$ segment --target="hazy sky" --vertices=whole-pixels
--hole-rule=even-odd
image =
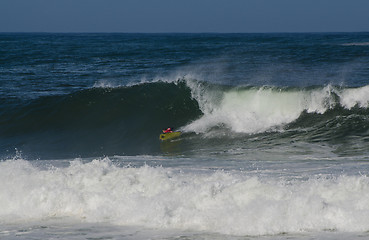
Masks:
[[[0,0],[0,32],[324,32],[369,31],[369,0],[36,0]]]

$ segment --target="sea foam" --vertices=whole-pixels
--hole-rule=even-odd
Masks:
[[[285,125],[294,121],[304,112],[311,113],[324,114],[327,110],[332,109],[337,106],[341,106],[349,110],[355,106],[367,108],[369,103],[369,86],[365,86],[360,88],[342,89],[338,89],[329,85],[323,88],[309,89],[287,89],[271,87],[234,88],[227,90],[213,90],[207,89],[200,83],[189,82],[188,85],[192,90],[192,96],[198,101],[200,108],[204,114],[202,117],[192,122],[183,128],[184,131],[203,133],[214,127],[226,127],[235,132],[248,133],[258,133],[271,130],[277,130]]]
[[[102,222],[125,226],[137,226],[160,229],[175,229],[203,231],[237,235],[259,235],[297,232],[330,230],[352,232],[369,230],[369,179],[365,176],[331,176],[327,175],[311,176],[305,179],[269,178],[248,175],[247,172],[206,171],[198,172],[182,172],[169,168],[144,166],[140,167],[118,167],[106,158],[85,163],[75,160],[67,167],[52,167],[48,169],[39,168],[24,160],[12,160],[0,162],[0,222],[4,224],[22,221],[31,221],[54,218],[72,217],[82,222]]]
[[[350,109],[356,106],[363,108],[368,108],[369,106],[369,85],[359,88],[346,89],[341,92],[337,93],[340,97],[341,101],[341,105],[348,109]]]

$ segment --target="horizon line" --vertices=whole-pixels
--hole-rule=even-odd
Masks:
[[[82,32],[74,31],[69,31],[71,32],[65,31],[0,31],[0,34],[6,33],[11,34],[15,34],[19,33],[20,34],[24,33],[37,34],[316,34],[325,33],[329,34],[342,33],[369,33],[369,29],[368,31],[300,31],[283,31],[277,32],[279,31],[261,32],[210,32],[212,31],[206,32],[151,32],[133,32],[105,31],[107,32],[101,31],[95,31],[97,32],[89,31],[80,31]]]

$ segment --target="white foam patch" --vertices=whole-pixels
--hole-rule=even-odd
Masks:
[[[345,46],[369,46],[369,42],[354,42],[350,43],[345,43],[341,45]]]
[[[96,88],[117,88],[123,86],[121,85],[120,85],[112,81],[104,80],[100,80],[96,82],[95,82],[93,86],[91,87]]]
[[[236,132],[251,133],[263,132],[283,125],[291,122],[297,119],[304,110],[310,113],[323,113],[334,105],[334,100],[331,95],[331,87],[328,86],[322,89],[309,91],[285,91],[280,89],[270,88],[234,89],[224,92],[222,96],[218,93],[217,101],[214,101],[214,97],[202,91],[196,89],[192,92],[199,93],[192,96],[199,101],[200,108],[204,112],[204,116],[184,127],[184,131],[205,132],[211,128],[218,126],[225,126]]]
[[[348,109],[350,109],[356,106],[363,108],[368,108],[369,106],[369,85],[359,88],[345,89],[341,92],[339,94],[341,101],[342,106]]]
[[[306,179],[295,179],[250,177],[247,173],[238,172],[208,171],[186,173],[159,167],[121,168],[112,164],[108,158],[85,163],[75,161],[68,167],[42,170],[23,160],[13,160],[0,162],[0,223],[11,223],[17,221],[31,221],[59,217],[72,217],[87,222],[102,222],[128,226],[134,225],[159,229],[176,229],[215,232],[236,235],[260,235],[312,231],[332,230],[350,232],[363,232],[369,230],[369,179],[365,176],[342,176],[332,177],[323,175]]]
[[[303,112],[323,114],[328,110],[340,105],[348,109],[358,106],[364,108],[369,108],[369,86],[347,89],[337,89],[329,85],[321,89],[307,90],[288,90],[266,87],[242,89],[235,88],[225,91],[206,88],[203,84],[195,81],[187,81],[187,85],[192,89],[192,96],[199,104],[201,110],[204,114],[201,118],[194,121],[181,129],[184,131],[200,133],[204,133],[215,127],[226,127],[235,132],[248,133],[258,133],[266,131],[270,131],[280,130],[283,126],[296,120]],[[336,96],[340,97],[337,103]]]

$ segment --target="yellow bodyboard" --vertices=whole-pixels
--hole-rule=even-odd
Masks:
[[[172,132],[170,133],[166,133],[160,134],[159,139],[163,141],[173,139],[179,137],[181,134],[181,132]]]

